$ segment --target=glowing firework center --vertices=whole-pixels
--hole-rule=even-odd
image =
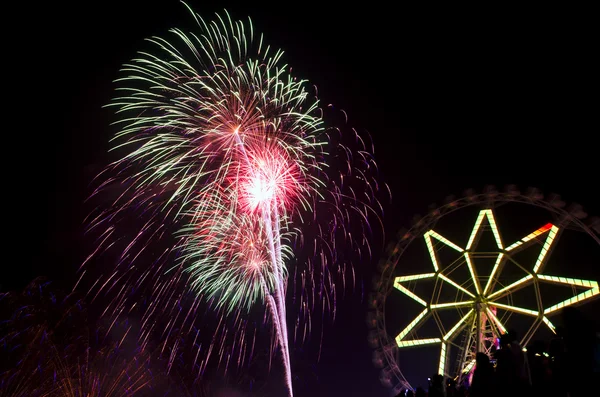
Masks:
[[[260,175],[253,177],[248,190],[250,203],[251,207],[258,207],[262,201],[263,202],[271,201],[274,197],[275,185],[273,181],[266,180]]]
[[[496,310],[500,309],[522,315],[534,317],[536,321],[523,340],[528,340],[542,322],[554,333],[554,326],[548,317],[564,307],[579,303],[600,293],[597,281],[582,280],[542,274],[544,266],[547,261],[555,239],[560,232],[558,227],[549,223],[508,246],[504,247],[492,210],[485,209],[480,211],[465,248],[459,246],[432,230],[425,232],[424,237],[430,255],[433,272],[428,273],[400,276],[395,278],[394,287],[420,304],[425,308],[396,336],[395,340],[399,348],[436,344],[441,345],[438,373],[447,375],[448,350],[453,341],[465,327],[469,327],[464,353],[460,359],[459,367],[462,374],[469,373],[475,364],[475,353],[484,352],[489,354],[500,335],[506,332],[506,327],[497,316]],[[442,310],[460,308],[467,310],[465,315],[440,337],[421,339],[411,339],[412,334],[431,316]],[[407,287],[408,282],[417,282],[428,279],[433,280],[439,285],[446,284],[457,290],[466,299],[442,303],[424,300]],[[570,298],[544,308],[538,286],[542,282],[560,284],[586,290]],[[499,300],[524,287],[534,287],[537,298],[537,311],[503,303]],[[544,243],[534,264],[530,266],[520,265],[510,255],[529,246],[530,242],[544,238]],[[505,265],[509,260],[522,269],[527,275],[505,286],[498,281]],[[477,252],[477,243],[484,229],[492,230],[498,252]],[[443,244],[457,252],[458,257],[453,263],[442,269],[437,252]],[[479,257],[495,258],[495,263],[489,276],[479,276],[473,262]],[[451,278],[451,272],[460,266],[466,266],[470,275],[470,282],[459,284]]]

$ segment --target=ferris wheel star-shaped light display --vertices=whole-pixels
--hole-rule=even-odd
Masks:
[[[399,348],[436,344],[441,344],[441,349],[438,373],[445,376],[448,346],[465,326],[471,326],[473,338],[472,351],[467,352],[462,364],[462,372],[469,372],[474,364],[474,354],[479,351],[489,351],[490,346],[484,346],[483,334],[490,331],[496,337],[508,331],[497,316],[496,308],[535,318],[535,322],[542,322],[554,332],[554,325],[548,320],[548,315],[554,314],[564,307],[579,303],[600,293],[598,282],[541,274],[559,231],[558,227],[550,223],[545,225],[507,247],[504,247],[492,210],[485,209],[480,211],[466,246],[462,248],[433,230],[424,233],[424,237],[434,271],[429,273],[399,276],[394,279],[394,287],[420,304],[425,308],[394,338]],[[571,298],[543,308],[541,299],[537,299],[538,311],[503,303],[499,301],[519,288],[534,286],[541,282],[566,285],[586,289]],[[514,252],[527,247],[530,242],[543,241],[541,250],[534,263],[522,268],[527,275],[505,286],[498,281],[504,266]],[[440,337],[430,338],[410,338],[419,327],[436,311],[455,308],[468,310],[447,332],[442,331]],[[416,282],[427,279],[443,282],[455,288],[465,299],[452,302],[427,302],[405,286],[410,282]],[[495,261],[489,276],[480,277],[472,261],[478,254],[475,246],[486,221],[493,235],[498,251],[487,255],[493,255]],[[436,248],[440,244],[448,246],[458,253],[461,266],[466,266],[470,276],[470,282],[459,284],[440,265]],[[539,298],[539,291],[536,287],[536,292]]]

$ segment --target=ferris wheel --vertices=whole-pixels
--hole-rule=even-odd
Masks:
[[[518,328],[521,346],[525,346],[539,333],[556,333],[556,326],[552,320],[564,307],[586,303],[600,295],[599,282],[574,276],[580,271],[600,266],[600,222],[598,218],[589,218],[580,205],[567,206],[556,194],[545,199],[539,190],[531,188],[524,195],[514,186],[509,186],[503,193],[490,186],[482,193],[469,192],[461,199],[448,198],[445,205],[433,209],[423,218],[416,217],[410,230],[401,230],[378,266],[379,273],[373,280],[374,293],[368,298],[371,309],[366,318],[370,328],[369,343],[374,348],[373,363],[381,369],[380,380],[395,395],[404,389],[413,389],[403,373],[415,362],[404,358],[405,351],[421,349],[435,350],[429,374],[436,373],[462,381],[473,373],[476,352],[490,353],[506,330]],[[553,262],[553,252],[560,258]]]

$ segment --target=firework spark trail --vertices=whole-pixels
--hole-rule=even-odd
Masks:
[[[86,277],[93,277],[90,267],[94,257],[113,254],[117,268],[98,275],[89,293],[95,297],[113,294],[104,312],[114,316],[131,314],[134,308],[140,310],[142,346],[148,344],[153,334],[158,333],[172,364],[182,337],[192,332],[194,321],[206,304],[218,317],[217,331],[205,347],[196,342],[198,331],[192,333],[195,357],[202,359],[197,376],[203,374],[211,354],[234,357],[225,351],[225,338],[236,334],[233,346],[246,352],[244,315],[256,306],[269,310],[286,372],[287,389],[292,393],[286,298],[289,265],[294,261],[294,292],[299,286],[297,322],[303,322],[302,341],[312,332],[310,309],[321,308],[335,312],[337,276],[344,283],[351,252],[371,251],[364,235],[370,232],[371,201],[376,201],[372,184],[376,165],[357,134],[357,149],[345,148],[341,142],[342,131],[325,131],[323,112],[316,97],[309,96],[305,81],[290,76],[288,66],[281,63],[282,52],[265,45],[261,36],[256,40],[252,22],[232,21],[227,13],[208,23],[191,11],[201,31],[197,34],[172,29],[174,43],[156,36],[148,40],[157,52],[142,52],[122,69],[119,92],[124,93],[111,103],[117,110],[119,128],[112,142],[119,159],[102,172],[100,186],[92,196],[111,195],[110,203],[100,204],[89,220],[89,233],[96,233],[97,246],[86,260]],[[307,257],[293,255],[305,246]],[[126,229],[132,224],[141,224],[137,230]]]
[[[279,271],[281,254],[279,250],[276,251],[274,241],[276,237],[273,235],[273,231],[271,226],[270,211],[268,203],[265,214],[267,218],[265,222],[267,226],[267,234],[269,237],[269,248],[272,253],[271,256],[274,263],[274,268],[277,269],[275,273],[275,284],[274,297],[276,300],[275,306],[278,313],[277,319],[279,323],[278,332],[280,336],[282,353],[284,357],[284,365],[290,396],[292,393],[291,365],[289,352],[286,316],[286,311],[284,298],[285,290],[285,281],[281,276]],[[274,228],[278,230],[278,224]]]
[[[270,294],[268,290],[264,290],[267,297],[267,305],[273,318],[273,322],[276,329],[276,335],[282,350],[282,358],[285,370],[286,380],[286,384],[289,394],[293,395],[290,360],[289,355],[289,351],[286,340],[287,336],[285,332],[287,326],[284,321],[282,325],[282,323],[277,304],[274,297]]]

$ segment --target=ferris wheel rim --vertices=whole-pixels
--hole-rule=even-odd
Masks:
[[[415,216],[411,228],[400,231],[388,246],[378,265],[379,280],[374,277],[372,289],[376,296],[373,306],[375,317],[375,327],[371,329],[377,333],[377,346],[375,350],[381,352],[384,360],[382,371],[388,370],[395,379],[396,389],[400,386],[406,389],[413,389],[403,375],[396,356],[397,349],[395,341],[389,335],[386,328],[385,307],[387,298],[394,287],[391,281],[399,261],[406,250],[415,239],[422,237],[424,231],[429,229],[441,219],[449,214],[465,208],[480,205],[495,208],[502,204],[509,203],[519,203],[544,209],[559,217],[561,224],[572,224],[593,239],[600,247],[600,228],[597,218],[589,218],[580,205],[572,203],[568,208],[558,195],[550,195],[547,200],[540,190],[535,188],[529,188],[526,194],[522,194],[514,185],[510,185],[502,192],[498,191],[494,186],[488,186],[480,194],[471,189],[467,190],[463,196],[457,199],[447,199],[445,204],[440,206],[431,206],[428,214],[422,217]],[[590,224],[585,223],[586,218],[591,220]]]

